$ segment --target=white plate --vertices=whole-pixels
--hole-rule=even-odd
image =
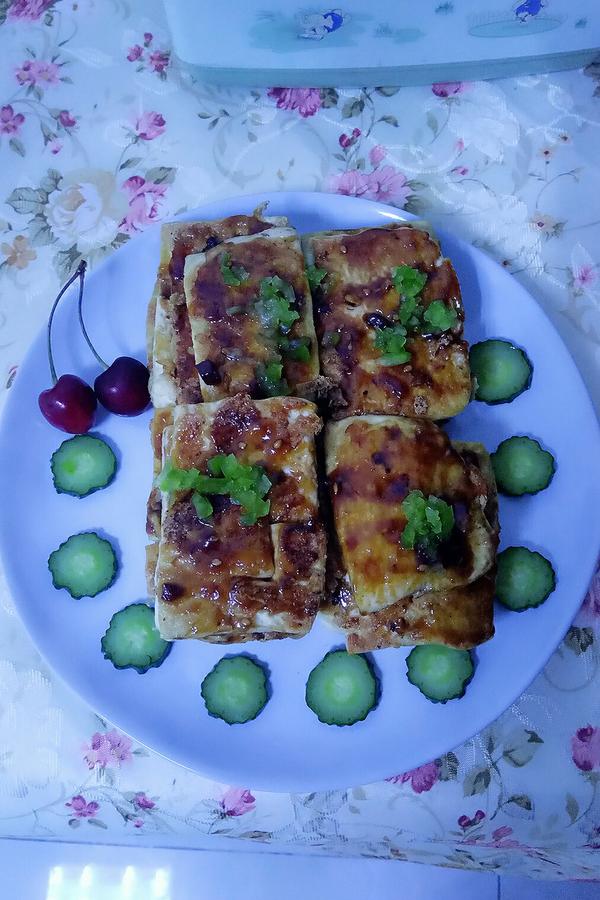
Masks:
[[[0,446],[1,546],[10,587],[25,625],[48,662],[92,707],[142,742],[174,760],[221,781],[277,791],[325,789],[369,782],[415,767],[456,746],[496,718],[531,682],[566,631],[586,591],[600,543],[600,435],[591,403],[571,357],[540,308],[517,282],[480,251],[442,233],[442,245],[459,271],[466,313],[466,335],[471,343],[489,337],[508,338],[525,347],[535,367],[531,388],[510,404],[491,407],[475,402],[448,426],[452,436],[483,441],[490,450],[513,433],[538,437],[557,459],[557,472],[549,488],[535,497],[500,500],[503,545],[525,544],[550,558],[559,576],[556,590],[541,608],[518,615],[498,608],[495,638],[477,650],[477,672],[463,699],[443,705],[429,703],[405,678],[405,649],[374,653],[382,684],[381,702],[365,721],[346,729],[322,725],[305,704],[304,693],[307,674],[329,649],[342,643],[341,637],[320,621],[305,639],[249,644],[244,647],[269,665],[273,697],[255,722],[233,727],[208,716],[199,695],[202,678],[228,649],[189,640],[176,644],[164,664],[142,676],[130,670],[119,671],[101,657],[100,639],[113,612],[146,596],[144,576],[145,504],[151,481],[151,453],[148,436],[149,413],[133,419],[102,415],[96,429],[117,448],[120,469],[113,485],[82,500],[55,493],[48,461],[65,436],[45,423],[37,407],[37,394],[50,384],[44,333],[32,345],[10,392],[3,419]],[[128,353],[144,359],[145,316],[159,254],[159,231],[152,228],[117,252],[88,279],[85,301],[88,328],[101,355],[109,359]],[[286,214],[300,231],[373,225],[403,218],[395,209],[368,201],[326,194],[282,193],[230,199],[206,206],[192,215],[209,219],[249,211],[269,199],[269,214]],[[71,534],[91,528],[107,534],[117,544],[122,568],[115,584],[103,594],[75,601],[63,590],[54,590],[46,564],[49,554]],[[98,370],[78,330],[74,290],[60,306],[55,322],[55,362],[60,373],[74,372],[92,382]]]

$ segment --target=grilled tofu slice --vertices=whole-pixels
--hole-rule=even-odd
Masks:
[[[248,393],[255,397],[290,393],[309,397],[314,395],[319,375],[319,361],[312,312],[312,303],[299,238],[292,228],[273,228],[263,233],[232,239],[213,249],[187,258],[184,282],[188,313],[192,331],[195,361],[209,367],[210,376],[201,387],[204,400],[216,400],[239,393]],[[277,326],[277,311],[260,301],[261,286],[275,276],[282,280],[288,290],[294,318],[284,335]],[[264,381],[268,365],[283,366],[280,374],[286,382],[277,385],[278,378]],[[237,284],[227,283],[223,272],[224,264],[233,272],[242,272]],[[297,358],[300,345],[305,348],[299,354],[305,358]]]
[[[395,224],[387,226],[317,233],[302,239],[307,263],[325,271],[326,275],[314,291],[316,326],[319,342],[322,374],[330,381],[332,415],[336,418],[357,414],[392,414],[438,419],[449,418],[460,412],[470,400],[471,384],[467,344],[462,340],[463,310],[458,280],[450,261],[444,257],[430,227],[423,223]],[[393,285],[393,271],[402,265],[417,269],[427,278],[418,300],[425,310],[433,301],[440,301],[457,315],[453,329],[437,334],[419,334],[426,326],[410,326],[406,346],[412,357],[404,364],[388,364],[375,342],[382,328],[393,323],[400,304],[400,295]]]
[[[335,545],[328,556],[327,600],[323,610],[324,616],[345,632],[348,652],[360,653],[382,648],[429,643],[443,644],[460,649],[469,649],[490,639],[494,635],[493,608],[495,581],[495,567],[470,584],[444,591],[436,591],[406,597],[377,612],[361,614],[353,598]],[[488,453],[480,443],[453,442],[452,446],[468,464],[477,467],[485,480],[489,492],[485,512],[496,543],[499,531],[495,480]]]
[[[193,352],[192,337],[183,288],[185,259],[188,255],[204,251],[232,237],[253,234],[288,223],[284,217],[264,217],[260,209],[252,215],[238,215],[215,221],[200,221],[169,223],[162,226],[160,260],[155,288],[149,305],[147,333],[151,398],[155,407],[160,408],[178,403],[193,403],[202,401],[202,392]]]
[[[158,560],[155,577],[157,626],[165,639],[195,638],[218,643],[301,636],[310,630],[322,598],[325,566],[325,534],[319,521],[315,459],[315,435],[322,425],[313,403],[297,398],[276,398],[254,401],[248,396],[240,394],[217,402],[175,407],[172,424],[163,431],[163,456],[177,468],[207,470],[207,461],[217,454],[234,454],[241,463],[262,466],[271,482],[269,514],[252,525],[241,525],[240,508],[223,495],[211,497],[214,510],[209,520],[199,520],[188,491],[162,495],[162,516]]]
[[[463,458],[440,428],[430,421],[386,416],[361,416],[330,423],[325,435],[326,463],[331,497],[333,525],[346,585],[360,613],[377,612],[406,597],[433,591],[446,591],[469,584],[485,574],[494,563],[497,537],[485,513],[491,500],[489,487],[478,468]],[[400,540],[407,521],[401,502],[414,489],[440,498],[453,507],[455,524],[449,539],[440,544],[436,560],[416,549],[405,549]]]

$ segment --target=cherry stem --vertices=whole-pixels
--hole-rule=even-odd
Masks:
[[[47,348],[50,371],[53,384],[58,380],[53,358],[51,340],[52,323],[57,306],[62,297],[71,285],[80,277],[80,296],[83,289],[84,274],[86,269],[86,262],[82,260],[75,271],[61,289],[56,298],[51,309],[48,321],[47,330]]]
[[[84,338],[88,346],[95,358],[104,369],[108,369],[108,364],[100,357],[91,341],[84,323],[82,308],[83,298],[84,282],[83,273],[81,278],[78,302],[78,313],[80,325]]]

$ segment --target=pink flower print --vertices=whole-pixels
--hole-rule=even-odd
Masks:
[[[149,58],[149,62],[151,70],[159,74],[164,73],[170,62],[170,51],[158,50],[150,54]]]
[[[148,182],[140,176],[132,176],[123,183],[123,188],[129,195],[129,208],[127,214],[120,224],[120,229],[129,234],[140,230],[158,220],[160,216],[160,204],[166,192],[166,186]]]
[[[146,48],[149,47],[152,42],[153,38],[153,34],[149,32],[145,32],[143,36],[144,40],[144,45]]]
[[[600,570],[598,570],[595,575],[580,611],[580,618],[592,624],[596,620],[600,617]]]
[[[386,781],[393,783],[404,783],[410,780],[412,789],[416,793],[428,792],[438,780],[439,776],[439,769],[436,762],[431,762],[412,770],[386,779]]]
[[[387,153],[386,148],[380,144],[375,146],[370,150],[369,154],[369,158],[372,166],[376,168],[382,160],[386,157]]]
[[[140,828],[144,825],[144,821],[142,819],[138,818],[133,821],[134,828]]]
[[[0,107],[0,134],[17,134],[26,118],[20,113],[15,113],[13,108],[10,104],[5,106]]]
[[[466,176],[468,173],[468,168],[464,166],[457,166],[451,169],[451,174],[453,174],[459,176]]]
[[[8,19],[19,19],[29,21],[37,21],[42,15],[56,0],[13,0],[8,9]]]
[[[341,194],[349,196],[369,196],[369,192],[371,187],[369,176],[357,170],[351,170],[335,175],[330,179],[329,186],[332,191]]]
[[[268,96],[276,101],[277,108],[289,110],[297,110],[304,119],[315,115],[321,107],[321,95],[319,89],[309,88],[287,88],[275,87],[269,89]]]
[[[83,744],[84,757],[90,769],[111,767],[112,766],[118,767],[123,763],[131,760],[132,756],[131,750],[132,742],[130,738],[114,729],[103,734],[95,733],[88,744]]]
[[[393,202],[402,207],[412,192],[405,175],[392,166],[388,165],[369,174],[369,190],[367,195],[374,199],[386,202]]]
[[[137,792],[132,801],[133,805],[138,809],[143,810],[149,810],[155,808],[155,802],[148,797],[144,792]]]
[[[48,146],[50,151],[53,155],[57,155],[61,151],[63,147],[63,143],[56,139],[49,141]]]
[[[576,734],[572,737],[571,742],[572,757],[575,764],[582,771],[591,771],[600,768],[600,729],[589,725],[588,725],[577,730]]]
[[[25,60],[15,73],[17,81],[22,85],[53,85],[59,83],[60,68],[57,63],[33,60]]]
[[[465,815],[460,816],[457,821],[459,826],[464,830],[468,829],[478,824],[485,818],[485,814],[482,810],[478,809],[472,818]]]
[[[165,120],[163,116],[156,112],[145,112],[136,120],[135,127],[136,135],[143,140],[149,141],[154,139],[164,133],[165,127]]]
[[[582,291],[592,286],[598,278],[598,273],[595,266],[592,264],[583,264],[573,269],[573,282],[574,288],[578,291]]]
[[[131,62],[141,59],[143,52],[143,48],[137,44],[129,48],[126,59]]]
[[[463,82],[443,82],[432,84],[432,92],[437,96],[443,98],[453,97],[465,92],[467,85]]]
[[[65,110],[61,110],[59,113],[57,118],[61,125],[66,129],[74,127],[77,123],[75,118],[71,115],[69,111]]]
[[[355,141],[360,137],[361,133],[360,129],[354,128],[350,136],[345,133],[341,134],[338,140],[340,145],[343,149],[347,149],[357,142]]]
[[[220,807],[224,816],[238,817],[254,810],[255,806],[255,798],[249,790],[237,788],[230,788],[223,796],[220,802]]]
[[[96,801],[87,802],[82,795],[75,795],[70,801],[65,804],[65,806],[71,808],[75,818],[87,818],[94,817],[99,809],[99,805]]]
[[[506,826],[501,826],[492,832],[492,840],[489,845],[497,848],[501,848],[505,849],[514,848],[521,846],[517,840],[512,839],[506,840],[513,832],[512,827]]]

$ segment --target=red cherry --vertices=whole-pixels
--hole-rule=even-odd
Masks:
[[[50,424],[66,432],[73,434],[81,434],[87,432],[93,424],[97,402],[93,389],[84,381],[76,375],[65,374],[58,379],[52,388],[45,390],[40,393],[38,401],[41,412]]]
[[[87,432],[93,424],[97,401],[92,388],[78,376],[67,374],[57,377],[52,351],[52,325],[55,312],[61,298],[74,281],[79,280],[79,295],[81,300],[86,266],[85,261],[81,261],[76,270],[61,289],[52,306],[47,324],[47,347],[49,366],[53,384],[52,388],[42,391],[38,398],[39,408],[48,422],[59,429],[72,434],[81,434]]]
[[[122,356],[115,359],[113,363],[95,379],[94,388],[98,400],[105,408],[114,413],[127,416],[139,415],[148,405],[150,401],[148,387],[149,373],[147,367],[138,360],[131,357]]]

